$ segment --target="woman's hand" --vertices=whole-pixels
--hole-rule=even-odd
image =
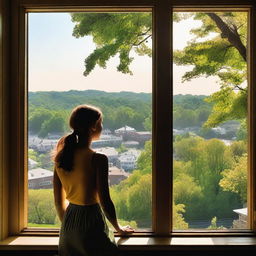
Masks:
[[[127,226],[119,227],[118,231],[117,229],[118,234],[120,234],[122,236],[128,235],[134,232],[135,230],[128,225]]]

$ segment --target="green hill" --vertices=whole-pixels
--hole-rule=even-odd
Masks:
[[[95,90],[89,90],[81,91],[71,90],[69,91],[47,91],[29,92],[28,96],[29,100],[29,128],[31,132],[38,133],[40,129],[42,134],[49,132],[55,128],[60,131],[64,131],[68,129],[67,122],[71,110],[76,106],[82,104],[88,104],[96,106],[102,110],[104,117],[104,127],[112,130],[127,125],[131,126],[138,130],[150,130],[152,121],[152,93],[140,93],[121,91],[123,92],[107,92]],[[203,121],[207,120],[211,107],[208,103],[204,101],[206,96],[201,95],[197,96],[193,95],[175,95],[173,98],[174,128],[182,128],[191,125],[200,126]]]

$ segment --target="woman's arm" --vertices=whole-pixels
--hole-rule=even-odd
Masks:
[[[62,222],[64,214],[66,209],[65,202],[65,192],[62,185],[57,173],[56,170],[54,170],[53,183],[54,198],[55,202],[55,207],[57,211],[58,216],[61,222]]]
[[[128,227],[120,227],[117,220],[115,208],[110,196],[109,190],[108,177],[108,159],[105,155],[101,154],[96,154],[95,160],[96,164],[97,176],[96,180],[97,184],[97,189],[99,197],[100,203],[107,218],[116,230],[118,232],[121,234],[125,234],[130,233],[134,231],[132,228]]]

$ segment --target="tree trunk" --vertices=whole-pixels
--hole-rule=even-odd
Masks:
[[[222,33],[221,35],[223,38],[227,38],[231,45],[235,47],[239,52],[245,61],[247,61],[246,47],[243,44],[235,26],[232,27],[234,28],[229,27],[217,14],[213,13],[206,13],[216,24],[219,29],[220,29]]]

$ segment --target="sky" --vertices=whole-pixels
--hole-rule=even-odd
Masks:
[[[28,81],[29,91],[53,91],[86,90],[90,89],[99,90],[110,92],[129,91],[138,92],[152,92],[152,59],[146,56],[133,55],[134,60],[130,67],[134,75],[122,74],[115,69],[119,62],[118,57],[114,57],[109,60],[106,69],[96,67],[87,77],[83,76],[84,66],[84,59],[96,49],[91,36],[76,39],[72,34],[74,25],[68,13],[29,13],[29,19],[28,42],[29,47],[28,56],[28,69],[29,77]],[[219,90],[217,79],[213,77],[193,79],[192,81],[183,83],[181,81],[182,75],[193,67],[175,66],[173,66],[174,74],[173,80],[174,90],[174,94],[209,95]],[[189,19],[173,24],[173,43],[174,49],[182,49],[193,36],[189,33],[190,29],[200,25],[200,21],[196,21]]]

